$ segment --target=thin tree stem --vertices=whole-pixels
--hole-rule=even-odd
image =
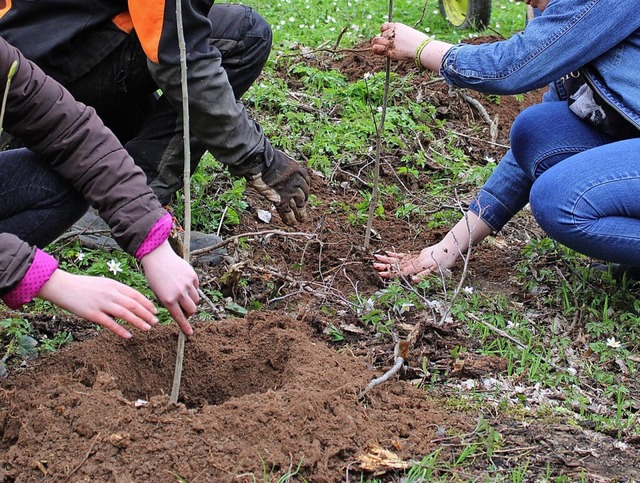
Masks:
[[[189,101],[187,81],[186,48],[182,16],[182,0],[177,0],[176,5],[178,39],[180,55],[181,76],[183,119],[184,155],[184,229],[183,257],[188,263],[190,256],[191,216],[190,181],[191,176],[189,117]],[[185,336],[183,332],[179,333],[173,383],[170,400],[173,404],[177,403],[180,388],[184,357]]]
[[[376,154],[374,166],[374,179],[365,233],[364,246],[365,251],[369,248],[370,239],[375,212],[378,204],[379,188],[380,161],[382,146],[382,136],[384,132],[384,124],[386,116],[390,79],[390,70],[391,60],[387,57],[386,65],[383,101],[381,117],[379,126],[376,126]],[[393,0],[389,0],[388,21],[391,22],[393,17]]]

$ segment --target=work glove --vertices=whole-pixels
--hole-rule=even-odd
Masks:
[[[306,219],[306,203],[308,198],[310,186],[310,178],[304,168],[279,150],[275,150],[274,157],[270,165],[265,167],[261,173],[246,176],[249,185],[258,191],[261,195],[274,204],[284,223],[291,226]]]

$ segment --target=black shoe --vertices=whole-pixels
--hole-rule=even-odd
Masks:
[[[621,264],[611,264],[611,274],[618,280],[622,280],[624,276],[628,281],[640,281],[640,267],[633,266]]]
[[[110,235],[110,230],[107,224],[98,216],[97,211],[93,209],[89,209],[85,215],[72,226],[71,232],[76,234],[77,238],[83,246],[93,249],[100,249],[108,251],[121,250],[118,244]],[[190,251],[203,249],[221,244],[224,241],[219,236],[212,234],[207,234],[193,230],[191,234]],[[220,264],[227,255],[225,247],[220,247],[208,252],[204,253],[193,258],[194,265],[203,266],[214,266]]]
[[[191,231],[190,250],[191,252],[198,250],[216,246],[223,242],[222,238],[214,234],[208,234],[196,231]],[[192,258],[193,264],[199,266],[214,266],[220,264],[228,254],[224,247],[220,247]]]
[[[73,233],[77,232],[77,238],[83,246],[93,249],[102,249],[107,251],[122,250],[115,240],[111,238],[110,229],[106,222],[100,218],[96,210],[91,207],[85,215],[72,226],[70,230]]]
[[[640,267],[623,264],[613,263],[594,263],[589,266],[596,271],[609,272],[614,279],[620,281],[624,278],[628,281],[640,281]]]

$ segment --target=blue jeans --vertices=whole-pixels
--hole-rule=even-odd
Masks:
[[[598,131],[581,120],[568,109],[566,102],[546,102],[528,108],[519,115],[511,128],[511,150],[500,163],[470,208],[498,231],[529,199],[534,218],[550,237],[576,251],[591,257],[612,262],[640,266],[640,159],[640,137],[618,141]]]
[[[85,200],[71,185],[56,174],[48,163],[34,153],[26,149],[0,151],[0,232],[13,234],[32,245],[42,248],[53,241],[82,216],[88,206]]]

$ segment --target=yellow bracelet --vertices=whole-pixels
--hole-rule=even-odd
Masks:
[[[424,49],[430,42],[434,40],[433,38],[429,37],[427,37],[419,44],[416,50],[415,55],[415,62],[416,66],[420,69],[424,68],[421,61],[421,56]]]

